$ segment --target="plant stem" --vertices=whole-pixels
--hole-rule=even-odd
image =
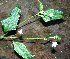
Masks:
[[[1,38],[19,38],[17,37],[0,37]]]
[[[37,15],[32,16],[29,18],[27,20],[36,16],[40,14],[35,14]],[[26,19],[25,21],[21,21],[23,22],[17,25],[19,25],[23,23],[24,22],[26,22]]]
[[[6,35],[8,33],[7,31],[7,33],[1,36],[0,39],[2,37],[3,39],[4,35]]]
[[[54,37],[48,37],[51,38],[56,38]]]
[[[43,38],[22,38],[25,39],[45,39]],[[1,38],[19,38],[17,37],[0,37]]]
[[[43,38],[22,38],[25,39],[45,39]]]

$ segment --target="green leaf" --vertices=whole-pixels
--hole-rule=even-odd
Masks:
[[[45,38],[47,38],[50,37],[53,33],[49,35]]]
[[[31,54],[30,53],[27,49],[25,45],[22,43],[18,43],[20,42],[13,41],[14,49],[19,55],[26,59],[33,59]]]
[[[61,37],[60,37],[56,35],[55,38],[56,39],[61,40]]]
[[[44,10],[43,9],[43,6],[41,2],[38,0],[40,4],[40,11]]]
[[[58,37],[58,40],[61,40],[61,37]]]
[[[62,12],[57,10],[51,9],[49,8],[48,10],[44,12],[39,12],[42,14],[37,16],[41,16],[45,22],[47,22],[53,20],[60,19],[64,17],[66,17],[66,15]]]
[[[15,30],[16,30],[16,29],[18,25],[17,25],[20,15],[21,11],[18,6],[14,8],[11,13],[11,16],[4,20],[2,20],[2,24],[4,29],[4,33],[8,31]]]

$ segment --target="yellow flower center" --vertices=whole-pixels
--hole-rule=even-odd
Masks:
[[[53,13],[48,14],[50,15],[51,18],[53,15]]]

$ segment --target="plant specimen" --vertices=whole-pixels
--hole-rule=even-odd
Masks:
[[[56,10],[52,9],[49,8],[47,11],[43,11],[43,7],[42,3],[38,0],[40,3],[40,11],[37,15],[42,17],[45,22],[47,22],[53,20],[60,19],[64,17],[66,17],[66,15],[61,11]]]
[[[2,36],[0,38],[19,38],[17,37],[11,37],[13,36],[9,37],[4,37],[4,35],[6,35],[9,31],[14,30],[16,30],[17,26],[21,24],[26,21],[26,20],[21,23],[17,25],[20,15],[21,11],[19,6],[16,6],[11,12],[11,16],[6,19],[1,21],[2,25],[3,25],[4,31],[5,34]],[[66,15],[62,12],[57,10],[51,9],[50,8],[46,11],[43,11],[43,7],[42,3],[38,0],[40,4],[40,12],[34,16],[31,17],[27,19],[27,20],[33,17],[38,16],[42,17],[45,22],[47,22],[53,20],[60,19],[64,17],[66,17]],[[30,53],[27,49],[25,45],[22,43],[17,42],[12,39],[13,40],[14,50],[21,56],[26,59],[33,59],[31,54]],[[25,39],[42,39],[50,41],[46,38],[52,38],[56,39],[61,40],[61,37],[57,36],[57,35],[53,37],[50,37],[53,33],[49,35],[45,38],[22,38]],[[17,31],[21,34],[24,34],[22,32],[22,28],[20,31]],[[58,45],[57,43],[56,45]],[[55,45],[54,47],[56,47]],[[56,43],[56,42],[55,41],[55,43]],[[52,46],[53,46],[53,45],[52,44]]]
[[[38,0],[40,4],[40,12],[37,14],[27,19],[27,20],[33,17],[38,16],[42,17],[45,22],[49,22],[48,21],[60,19],[66,17],[68,15],[66,15],[61,11],[56,10],[52,9],[49,8],[48,10],[44,11],[43,12],[43,7],[42,3]],[[26,20],[21,23],[19,25],[26,21]]]

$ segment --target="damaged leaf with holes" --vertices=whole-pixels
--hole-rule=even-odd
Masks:
[[[2,24],[4,29],[4,33],[8,31],[15,30],[16,30],[17,26],[19,25],[17,25],[20,15],[21,11],[19,7],[20,6],[16,6],[11,12],[11,16],[6,19],[1,21]]]
[[[51,9],[49,8],[48,10],[44,12],[39,12],[42,14],[37,16],[41,16],[45,22],[47,22],[53,20],[60,19],[67,16],[68,15],[66,15],[62,12],[57,10]]]
[[[13,41],[14,49],[17,53],[25,59],[33,59],[31,54],[30,53],[27,49],[25,45],[22,43],[18,43],[20,42]]]

